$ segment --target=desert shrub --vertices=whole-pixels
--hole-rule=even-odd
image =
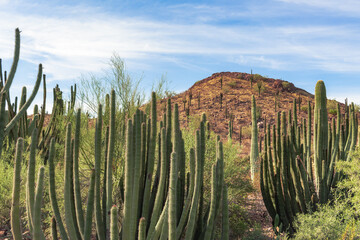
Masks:
[[[360,166],[360,148],[359,148],[351,154],[352,161],[346,162],[338,162],[336,167],[345,174],[346,177],[338,184],[337,189],[334,193],[334,200],[327,204],[319,207],[319,210],[311,214],[302,214],[298,215],[295,222],[296,234],[294,239],[353,239],[354,236],[357,240],[360,236],[359,216],[360,212],[360,188],[359,184]]]
[[[255,85],[254,84],[253,89],[257,94],[258,92],[258,96],[259,96],[266,91],[266,88],[263,81],[262,80],[258,80],[260,81],[257,81]]]
[[[262,81],[264,78],[262,75],[258,74],[253,74],[253,79],[256,81]]]
[[[304,105],[305,106],[301,106],[301,111],[306,112],[304,113],[308,113],[308,106]]]
[[[247,125],[249,126],[243,126],[242,129],[242,137],[247,139],[248,138],[252,137],[251,136],[251,125]]]
[[[286,89],[290,87],[290,82],[284,81],[282,83],[283,88]]]
[[[232,201],[234,200],[229,199],[229,226],[231,230],[231,236],[232,238],[236,238],[236,236],[243,236],[245,233],[249,228],[249,224],[247,219],[246,218],[245,210],[244,205],[243,203],[239,203]]]
[[[334,99],[328,99],[327,102],[327,109],[328,113],[332,115],[336,115],[337,113],[337,101]]]
[[[230,88],[230,86],[229,85],[225,85],[222,89],[223,94],[226,95],[228,92],[229,94]]]
[[[236,87],[237,83],[236,80],[232,80],[234,81],[230,81],[229,83],[226,84],[231,88],[232,88]]]
[[[301,214],[297,216],[297,220],[295,222],[295,227],[297,232],[294,239],[302,240],[303,239],[339,239],[342,234],[345,230],[347,223],[349,219],[351,209],[349,209],[343,202],[339,202],[333,205],[328,204],[320,207],[319,210],[311,214]]]

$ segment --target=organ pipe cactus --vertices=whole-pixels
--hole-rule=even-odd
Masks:
[[[20,188],[21,180],[20,175],[21,171],[21,167],[23,148],[23,139],[19,138],[16,145],[15,162],[14,172],[13,183],[12,199],[11,216],[11,229],[13,237],[16,240],[21,240],[22,238],[21,222],[20,215],[20,208],[19,204],[20,198]]]
[[[326,90],[323,81],[317,81],[315,92],[315,101],[313,125],[313,139],[311,139],[312,132],[311,131],[312,112],[310,102],[308,105],[308,120],[303,120],[301,126],[297,121],[297,113],[296,101],[294,101],[293,111],[289,111],[287,119],[285,112],[277,116],[277,129],[273,125],[272,132],[272,142],[270,138],[270,126],[268,126],[265,136],[265,144],[264,153],[261,161],[260,178],[260,185],[263,198],[266,207],[276,226],[283,226],[283,229],[291,233],[294,231],[293,224],[294,216],[299,213],[305,213],[316,210],[317,203],[326,203],[331,197],[331,189],[341,177],[341,173],[335,171],[335,163],[339,161],[351,161],[349,152],[355,149],[357,132],[358,126],[356,114],[352,104],[345,113],[345,119],[341,117],[340,106],[338,104],[337,120],[333,119],[332,123],[332,127],[328,127],[328,120],[326,106]],[[341,131],[347,126],[347,118],[349,132]]]
[[[95,137],[95,163],[92,171],[88,193],[86,213],[85,217],[80,203],[81,195],[79,186],[79,168],[80,120],[81,110],[77,111],[75,126],[75,138],[72,139],[71,123],[67,124],[65,145],[64,164],[64,197],[65,225],[60,214],[56,192],[54,157],[55,153],[55,139],[51,138],[48,159],[49,165],[49,184],[50,198],[54,216],[54,220],[52,224],[52,235],[57,238],[57,227],[62,239],[82,239],[86,240],[92,238],[92,218],[95,212],[96,233],[99,239],[117,239],[122,234],[123,239],[179,239],[183,236],[187,239],[213,239],[216,219],[222,211],[223,237],[228,239],[228,221],[226,192],[224,192],[223,156],[222,143],[218,141],[217,146],[216,160],[212,168],[211,197],[208,213],[203,198],[203,186],[205,151],[205,128],[206,118],[203,114],[200,127],[196,134],[196,147],[190,150],[189,160],[190,172],[186,173],[186,161],[183,138],[180,128],[178,106],[171,111],[171,101],[168,102],[167,120],[165,125],[160,124],[161,128],[159,139],[157,139],[156,123],[156,99],[153,93],[151,118],[149,118],[138,109],[133,118],[128,120],[127,129],[124,198],[122,228],[121,234],[117,228],[117,207],[110,208],[109,227],[102,216],[109,206],[103,207],[100,201],[101,191],[103,191],[103,202],[112,202],[109,187],[112,180],[110,162],[111,141],[115,139],[111,133],[111,128],[114,123],[114,96],[111,97],[110,118],[110,130],[106,138],[107,153],[106,180],[105,184],[100,185],[101,167],[100,163],[102,148],[101,144],[102,106],[99,106]],[[38,179],[36,194],[30,194],[31,189],[34,189],[34,178],[28,177],[27,186],[27,205],[29,222],[32,227],[32,235],[34,239],[45,239],[41,229],[41,208],[44,168],[41,167]],[[29,170],[28,175],[34,173],[35,161],[33,149],[37,147],[37,128],[34,128],[30,150]],[[21,232],[19,215],[16,209],[18,197],[15,190],[13,216],[15,235]],[[159,141],[159,165],[153,178],[152,174],[155,162],[155,150],[157,141]],[[17,163],[21,162],[21,147],[19,143],[17,154]],[[15,174],[14,183],[19,183],[18,178],[19,174]],[[149,202],[147,210],[143,207],[145,201]],[[145,198],[147,190],[149,198]],[[148,180],[149,191],[146,184]],[[18,138],[21,143],[23,138]],[[16,167],[16,172],[21,171]]]
[[[251,179],[254,183],[258,159],[259,154],[258,143],[258,131],[257,127],[256,108],[256,101],[254,95],[252,95],[252,101],[251,99],[252,104],[251,111],[251,121],[252,127],[251,142],[250,159],[250,163]]]

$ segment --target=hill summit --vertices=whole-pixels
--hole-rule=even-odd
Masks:
[[[227,137],[230,118],[233,122],[233,141],[239,141],[240,133],[240,128],[242,128],[242,142],[244,149],[243,154],[248,153],[248,149],[250,136],[251,114],[251,95],[255,96],[257,103],[259,117],[258,120],[261,135],[262,122],[267,118],[267,122],[273,124],[275,120],[276,111],[286,111],[292,108],[293,101],[296,99],[298,105],[298,115],[299,119],[307,116],[307,108],[309,100],[313,105],[314,95],[302,89],[296,87],[291,83],[283,80],[264,77],[258,74],[253,74],[237,72],[222,72],[212,74],[211,76],[196,82],[194,85],[184,92],[171,97],[172,104],[177,103],[179,107],[179,116],[182,126],[187,126],[189,119],[193,116],[199,116],[205,111],[211,128],[215,133],[220,135],[223,139]],[[161,99],[158,104],[158,112],[162,114],[166,105],[167,99]]]

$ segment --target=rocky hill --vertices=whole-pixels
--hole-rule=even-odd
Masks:
[[[251,95],[255,95],[260,114],[258,124],[260,128],[259,132],[260,136],[263,134],[262,123],[266,115],[267,122],[274,123],[276,111],[286,111],[292,108],[293,102],[295,98],[300,105],[298,109],[298,119],[307,116],[307,112],[308,100],[313,104],[314,99],[314,95],[309,93],[302,89],[295,87],[292,83],[278,79],[267,78],[256,74],[252,74],[236,72],[221,72],[199,81],[186,91],[172,97],[172,104],[176,103],[179,105],[180,119],[182,126],[186,127],[188,123],[188,118],[192,116],[199,116],[205,111],[212,130],[224,139],[227,137],[230,117],[233,117],[233,141],[239,141],[240,126],[242,129],[242,136],[243,154],[248,154],[250,141],[251,109]],[[166,99],[161,99],[158,104],[159,118],[165,108]],[[261,84],[260,95],[258,89]],[[275,103],[278,105],[275,112]]]

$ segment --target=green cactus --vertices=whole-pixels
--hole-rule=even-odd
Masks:
[[[43,196],[43,192],[44,176],[45,168],[42,166],[39,170],[39,172],[36,189],[36,193],[34,201],[34,207],[32,220],[33,224],[33,239],[36,240],[45,240],[45,237],[43,232],[41,228],[41,208]]]
[[[113,89],[111,92],[111,98],[110,115],[109,132],[109,136],[107,154],[106,185],[106,210],[103,211],[106,213],[110,212],[111,208],[112,204],[113,206],[112,197],[113,188],[112,185],[112,178],[113,160],[114,156],[115,136],[115,104],[115,92]],[[106,220],[106,225],[108,229],[110,225],[110,221],[109,216]]]
[[[58,240],[58,236],[56,224],[56,220],[54,216],[53,216],[51,220],[51,235],[53,240]]]
[[[110,231],[110,239],[113,240],[118,240],[119,238],[119,234],[117,222],[118,221],[117,210],[118,210],[116,206],[115,205],[113,206],[112,207],[110,211],[111,212]]]
[[[20,32],[19,28],[15,29],[15,47],[13,61],[8,77],[5,73],[5,84],[2,83],[0,93],[1,97],[0,112],[0,154],[1,156],[4,140],[6,136],[12,135],[12,140],[16,141],[18,136],[17,134],[18,128],[20,132],[22,132],[20,136],[25,137],[25,133],[29,136],[32,132],[26,131],[28,126],[27,117],[26,111],[31,104],[37,93],[41,82],[42,72],[42,66],[40,63],[36,82],[33,90],[27,101],[23,91],[21,105],[19,111],[16,110],[17,102],[15,103],[13,109],[10,99],[10,89],[16,72],[19,59],[20,51]],[[5,100],[8,104],[8,113],[5,112]],[[1,81],[3,81],[2,74],[2,68],[0,72],[1,77]],[[8,119],[6,119],[6,115],[9,115]]]
[[[176,213],[177,209],[177,189],[178,167],[178,156],[176,152],[172,152],[171,156],[170,167],[169,191],[169,209],[168,216],[169,236],[169,240],[175,240],[176,238],[177,215]]]
[[[256,103],[255,98],[252,94],[252,106],[251,111],[252,127],[251,142],[250,159],[250,163],[251,179],[254,183],[255,178],[255,174],[257,171],[257,165],[259,153],[258,146],[258,131],[257,127],[256,108]]]
[[[352,127],[357,125],[355,114],[351,106],[349,109],[349,117],[342,120],[340,112],[340,104],[338,108],[337,124],[333,118],[332,127],[328,126],[328,122],[326,106],[326,92],[324,82],[320,81],[316,84],[315,97],[315,102],[313,126],[311,125],[312,119],[312,114],[310,101],[308,104],[308,118],[306,122],[305,118],[300,125],[297,121],[297,110],[296,101],[294,101],[293,112],[289,111],[288,118],[284,112],[277,117],[277,131],[273,125],[273,134],[272,143],[270,140],[270,125],[265,137],[265,151],[261,161],[260,185],[264,203],[268,211],[274,222],[274,227],[280,227],[292,234],[294,230],[293,221],[296,214],[301,213],[305,213],[316,210],[317,203],[326,203],[331,197],[331,189],[341,177],[334,167],[337,161],[350,161],[349,152],[354,149],[356,142],[356,130]],[[347,118],[349,121],[349,134],[341,130],[341,122],[346,122]],[[313,139],[311,139],[312,131],[313,128]]]
[[[20,175],[21,171],[21,167],[23,148],[23,139],[19,138],[16,145],[15,162],[14,172],[13,183],[12,199],[11,216],[11,229],[13,237],[16,240],[21,240],[22,238],[21,222],[20,215],[20,208],[19,204],[20,198],[20,191],[21,177]]]
[[[58,204],[56,196],[55,175],[54,161],[55,149],[55,142],[54,137],[51,141],[50,146],[49,157],[48,162],[49,160],[49,185],[50,199],[52,207],[53,212],[56,220],[57,225],[59,229],[61,238],[67,240],[68,236],[62,221]]]
[[[206,202],[203,198],[203,185],[206,135],[205,131],[206,117],[203,113],[200,127],[196,134],[196,150],[190,149],[190,172],[186,172],[186,160],[177,104],[173,105],[175,110],[171,111],[171,102],[168,100],[168,109],[166,123],[164,127],[160,124],[161,130],[160,137],[157,141],[156,120],[156,100],[154,96],[151,119],[138,109],[133,118],[128,120],[126,147],[126,157],[124,173],[124,198],[122,225],[122,239],[180,239],[182,235],[187,239],[212,239],[214,234],[215,222],[221,211],[227,211],[227,199],[224,187],[224,165],[222,143],[217,141],[217,160],[213,167],[211,198],[207,212]],[[115,102],[112,95],[110,111],[110,128],[105,140],[105,172],[103,179],[107,181],[100,186],[100,174],[102,169],[100,163],[102,148],[101,139],[102,117],[102,106],[99,107],[95,136],[95,159],[94,168],[91,173],[90,185],[88,191],[86,214],[85,219],[81,204],[79,172],[80,125],[81,111],[77,110],[76,117],[75,139],[71,139],[71,123],[67,124],[66,132],[64,162],[64,205],[66,229],[59,210],[56,194],[54,158],[55,154],[55,139],[51,138],[48,157],[49,165],[49,186],[51,203],[54,216],[52,222],[52,235],[56,240],[58,227],[62,239],[92,239],[92,218],[95,212],[96,232],[98,239],[118,239],[120,234],[117,225],[117,209],[114,205],[110,210],[109,221],[104,215],[107,211],[108,206],[101,205],[101,188],[103,193],[102,204],[112,202],[112,190],[108,188],[112,186],[111,167],[111,145],[115,139],[111,133],[111,129],[114,124],[114,110]],[[29,194],[35,185],[33,175],[35,164],[35,151],[37,144],[37,128],[33,129],[30,153],[27,187],[27,197],[26,201],[29,223],[32,227],[31,233],[34,239],[46,239],[41,229],[41,207],[44,176],[44,167],[40,168],[37,186],[36,194]],[[14,221],[13,230],[21,236],[21,231],[19,213],[16,209],[19,205],[18,200],[19,196],[15,194],[13,199],[14,203],[12,220]],[[155,161],[156,141],[160,142],[159,151],[158,167],[154,178],[152,173]],[[223,214],[223,237],[228,240],[228,215]],[[22,148],[18,145],[16,161],[20,167]],[[19,188],[19,172],[14,179],[14,186]],[[143,206],[145,201],[149,201],[147,211]],[[145,198],[147,190],[149,197]],[[150,187],[147,189],[146,181]],[[23,138],[18,138],[21,143]],[[17,167],[16,172],[20,171]],[[16,228],[16,219],[18,224]]]

